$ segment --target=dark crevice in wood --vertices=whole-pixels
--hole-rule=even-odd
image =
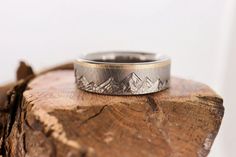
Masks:
[[[147,96],[147,102],[151,108],[153,112],[154,112],[158,111],[158,106],[152,96]]]
[[[36,129],[35,129],[31,126],[26,118],[24,120],[25,124],[29,129],[34,130],[38,130]]]
[[[105,108],[106,107],[109,105],[103,105],[105,106],[101,107],[101,109],[96,113],[85,120],[81,122],[79,127],[80,127],[84,124],[98,116],[102,113]]]
[[[53,140],[49,139],[45,136],[48,141],[50,144],[52,152],[50,155],[50,157],[57,157],[57,151],[55,143],[54,144]]]
[[[23,93],[28,83],[33,77],[31,77],[27,79],[18,84],[10,94],[8,99],[9,105],[10,107],[11,105],[10,116],[8,127],[8,130],[4,133],[8,133],[6,134],[6,138],[8,137],[12,129],[13,124],[15,121],[16,116],[16,112],[21,103],[22,99]]]
[[[8,97],[8,106],[10,106],[10,109],[8,118],[5,130],[4,129],[5,136],[4,134],[3,141],[2,148],[1,148],[3,156],[7,156],[7,150],[9,153],[9,151],[6,145],[6,140],[9,136],[10,135],[14,124],[17,119],[17,126],[20,133],[21,131],[21,126],[19,126],[20,120],[20,115],[16,115],[21,113],[21,105],[23,94],[24,91],[28,83],[34,76],[32,76],[34,75],[30,76],[24,80],[20,81],[13,89],[9,94]]]
[[[205,101],[209,101],[215,104],[223,104],[223,99],[219,97],[213,96],[197,96],[198,98],[204,100]]]
[[[24,92],[29,81],[34,78],[34,76],[33,69],[28,65],[23,62],[20,62],[20,65],[18,69],[17,70],[17,78],[18,82],[16,83],[12,83],[9,89],[12,88],[11,90],[7,92],[7,98],[4,103],[5,103],[5,108],[0,112],[4,112],[6,115],[6,120],[4,128],[4,134],[2,143],[1,148],[1,154],[4,156],[8,156],[8,152],[11,152],[11,149],[6,142],[7,139],[11,133],[14,123],[17,123],[16,125],[19,132],[22,132],[21,119],[20,120],[21,114],[21,103],[23,95],[23,91]],[[15,86],[13,87],[12,85],[14,84]],[[23,135],[23,140],[24,138],[24,133]]]
[[[52,135],[53,131],[51,128],[50,130],[46,131],[42,131],[44,132],[46,137],[50,137]]]
[[[87,157],[88,155],[88,153],[86,149],[82,149],[80,152],[80,157]]]
[[[25,124],[29,129],[34,130],[30,125],[26,117],[27,117],[27,113],[24,109],[24,115],[23,119],[24,117],[24,122]]]
[[[27,153],[26,140],[26,136],[24,132],[22,136],[24,137],[22,137],[23,139],[23,148],[25,153]]]

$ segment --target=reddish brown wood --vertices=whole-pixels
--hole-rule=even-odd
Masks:
[[[202,157],[207,156],[220,127],[224,111],[222,98],[220,97],[207,86],[193,81],[176,78],[172,78],[171,84],[171,88],[162,92],[158,93],[140,96],[110,96],[88,93],[77,89],[74,83],[74,75],[73,70],[58,70],[50,72],[44,73],[34,79],[28,84],[27,89],[23,94],[23,99],[17,99],[22,102],[18,104],[12,129],[8,130],[9,134],[4,141],[4,150],[6,156],[25,156],[34,157],[38,156],[47,157],[53,156],[66,157],[79,156],[116,157],[142,157],[146,156],[151,157]],[[22,89],[27,82],[21,82],[15,90]]]

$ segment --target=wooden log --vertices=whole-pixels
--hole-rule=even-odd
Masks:
[[[151,157],[190,157],[205,157],[209,152],[213,142],[219,130],[224,111],[223,100],[207,86],[197,82],[176,78],[172,78],[171,83],[171,88],[162,92],[147,95],[137,96],[110,96],[87,93],[76,88],[73,70],[58,70],[50,72],[43,73],[31,81],[25,89],[29,79],[18,83],[14,89],[15,93],[22,93],[15,96],[9,95],[15,105],[15,111],[9,121],[8,127],[5,131],[3,146],[3,155],[13,157],[17,156],[21,157],[25,156],[32,157],[49,157],[53,156],[66,157],[72,157],[76,156],[87,157],[91,156],[102,157],[142,157],[146,156]]]
[[[4,146],[5,140],[9,134],[11,127],[12,129],[12,124],[15,118],[16,113],[16,108],[18,108],[18,100],[22,98],[22,94],[26,85],[29,80],[33,78],[35,74],[34,75],[33,69],[29,65],[22,61],[21,61],[18,68],[16,72],[16,81],[3,85],[0,86],[0,156],[5,154],[5,151]],[[37,75],[40,75],[50,71],[61,69],[73,69],[73,65],[72,61],[67,63],[63,64],[52,67],[44,70],[38,73],[40,74]]]
[[[4,136],[6,137],[8,134],[8,129],[11,128],[10,126],[14,119],[15,113],[15,108],[17,104],[15,101],[17,101],[18,97],[17,95],[23,94],[21,92],[16,90],[19,86],[17,83],[17,81],[22,80],[18,83],[21,84],[20,82],[26,82],[24,81],[23,80],[29,80],[34,74],[32,69],[30,66],[23,62],[20,62],[19,66],[16,73],[16,80],[15,82],[12,82],[2,86],[0,86],[0,155],[4,154],[4,150],[3,146],[4,140]],[[20,90],[23,92],[24,89]],[[23,87],[22,85],[21,88]]]

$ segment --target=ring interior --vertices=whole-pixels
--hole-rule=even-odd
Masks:
[[[158,61],[162,59],[161,57],[154,53],[150,53],[134,52],[105,52],[101,53],[92,53],[85,56],[85,59],[88,60],[95,62],[110,63],[139,63],[150,62],[154,62]]]

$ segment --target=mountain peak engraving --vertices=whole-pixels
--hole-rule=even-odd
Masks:
[[[141,85],[137,91],[137,93],[142,93],[146,91],[149,91],[150,87],[151,89],[154,84],[148,77],[145,77],[144,80],[143,80]]]
[[[123,79],[124,80],[118,81],[113,78],[115,77],[110,77],[105,81],[98,85],[96,83],[92,82],[88,82],[86,78],[83,76],[81,76],[78,80],[78,86],[83,89],[93,92],[104,93],[108,94],[112,94],[117,93],[117,94],[121,93],[134,94],[144,93],[161,90],[165,86],[168,81],[166,81],[162,82],[159,77],[155,82],[151,81],[151,79],[147,77],[146,77],[142,80],[138,75],[133,72],[132,72]]]
[[[105,93],[111,93],[118,90],[119,89],[119,85],[118,84],[114,79],[115,78],[111,77],[109,79],[99,85],[96,90],[97,91],[101,93],[107,92]]]
[[[88,85],[89,83],[85,77],[83,76],[81,76],[78,80],[78,84],[79,86],[84,87]]]
[[[89,91],[96,91],[97,87],[97,84],[93,82],[91,82],[86,86],[84,86],[84,90],[85,89]]]
[[[136,82],[143,81],[133,72],[131,73],[125,77],[125,79],[123,81],[127,80],[125,81],[130,81],[133,80],[131,81],[138,83]]]
[[[142,80],[133,72],[134,73],[131,73],[122,80],[120,84],[121,88],[121,92],[133,93],[138,90],[138,89],[141,84]]]

